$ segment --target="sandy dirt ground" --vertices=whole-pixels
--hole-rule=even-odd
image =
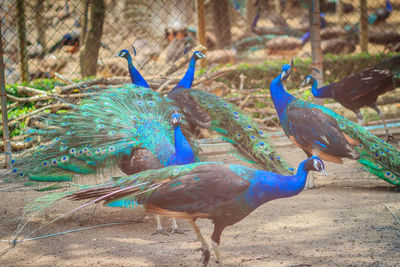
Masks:
[[[400,225],[383,203],[390,207],[395,214],[400,217],[400,195],[387,183],[373,179],[355,179],[363,174],[354,163],[347,162],[343,166],[327,163],[327,170],[332,174],[327,178],[315,175],[317,188],[304,191],[297,196],[291,198],[272,201],[260,207],[236,225],[226,228],[222,236],[221,248],[225,262],[229,266],[400,266]],[[89,208],[67,216],[35,233],[33,236],[45,235],[90,226],[117,222],[126,224],[95,228],[43,239],[23,242],[0,257],[0,266],[198,266],[201,255],[196,249],[200,247],[194,232],[186,221],[178,220],[180,226],[187,234],[159,235],[152,235],[155,229],[155,221],[151,215],[144,215],[142,208],[131,210],[99,206],[95,210]],[[9,240],[14,238],[15,223],[8,221],[20,215],[24,203],[44,193],[31,191],[17,192],[8,192],[0,191],[0,239]],[[65,202],[50,211],[46,219],[32,222],[32,229],[36,228],[70,209],[77,207],[77,203]],[[302,152],[292,146],[278,149],[292,163],[297,163],[304,159]],[[199,225],[205,237],[210,237],[212,230],[212,224],[206,220],[199,220]],[[9,243],[2,241],[0,245],[1,253],[10,247]],[[210,266],[217,266],[215,255],[212,251]],[[163,226],[169,227],[170,219],[163,219]]]

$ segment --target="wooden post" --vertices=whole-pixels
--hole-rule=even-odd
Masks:
[[[311,3],[309,11],[310,13],[310,28],[311,40],[312,68],[319,69],[319,72],[314,71],[313,75],[317,80],[320,87],[323,83],[323,75],[322,77],[323,70],[322,59],[323,59],[321,47],[320,24],[320,6],[318,0],[311,0]],[[323,104],[323,100],[315,98],[315,103],[319,104]]]
[[[319,71],[313,71],[313,75],[317,80],[320,87],[323,83],[323,79],[322,72],[323,74],[322,55],[321,45],[320,26],[320,5],[319,0],[310,0],[311,4],[309,5],[310,23],[310,28],[312,63],[312,67]],[[309,179],[307,181],[306,188],[310,188],[314,187],[314,176],[310,175]],[[314,102],[321,105],[323,104],[323,100],[314,98]]]
[[[338,21],[340,26],[344,26],[344,21],[343,4],[343,0],[337,0],[336,13],[338,17]]]
[[[196,1],[197,21],[197,42],[205,47],[206,47],[206,39],[205,20],[205,9],[204,0],[198,0]],[[200,67],[204,69],[207,65],[206,57],[205,59],[200,60]]]
[[[9,137],[8,121],[7,102],[7,97],[5,87],[4,63],[3,56],[3,48],[2,39],[3,39],[1,36],[0,41],[0,89],[1,103],[2,113],[3,135],[3,139],[5,158],[5,162],[7,170],[12,168],[11,159],[12,158],[11,153],[11,147]],[[0,20],[0,31],[1,33],[2,21],[2,20]]]
[[[34,8],[35,14],[35,19],[37,30],[37,35],[38,33],[37,41],[42,45],[43,49],[40,53],[40,57],[44,56],[46,53],[47,49],[46,40],[46,36],[45,34],[46,28],[44,25],[43,17],[44,9],[44,1],[40,0],[36,0],[35,9]]]
[[[360,47],[362,52],[368,53],[368,18],[367,1],[365,0],[360,0]]]
[[[28,63],[27,52],[26,32],[25,21],[25,15],[24,0],[17,0],[16,2],[17,16],[17,23],[19,50],[19,54],[21,77],[22,81],[29,81]]]

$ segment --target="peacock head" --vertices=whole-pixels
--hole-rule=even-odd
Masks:
[[[312,84],[314,80],[314,77],[310,75],[306,76],[306,77],[301,84],[300,87],[304,87],[309,85],[313,85]]]
[[[171,123],[172,121],[173,126],[179,126],[181,124],[182,118],[181,114],[180,114],[176,112],[177,113],[172,114],[171,119]]]
[[[130,56],[131,58],[129,51],[125,49],[124,49],[120,51],[119,51],[116,56],[118,57],[122,57],[128,59]]]
[[[291,69],[293,66],[293,60],[292,58],[290,66],[289,64],[287,64],[283,65],[282,68],[281,77],[281,81],[282,81],[286,80],[289,76],[291,71]]]
[[[325,168],[323,161],[320,158],[316,156],[313,156],[306,160],[305,169],[307,171],[311,171],[311,170],[320,172],[321,174],[326,175],[327,175],[327,171],[326,173]]]
[[[195,51],[193,54],[194,59],[196,60],[201,59],[206,57],[206,55],[199,51]]]

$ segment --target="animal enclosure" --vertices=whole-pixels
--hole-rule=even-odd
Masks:
[[[250,182],[248,169],[227,164],[237,164],[285,175],[294,174],[306,158],[313,159],[313,168],[303,169],[310,180],[314,179],[316,187],[292,198],[276,200],[264,205],[236,224],[225,229],[220,246],[225,264],[245,266],[394,266],[398,264],[400,243],[398,190],[400,182],[399,149],[400,141],[400,1],[288,0],[160,0],[62,0],[58,1],[22,0],[3,0],[1,6],[0,80],[2,103],[1,149],[0,197],[5,200],[0,206],[0,263],[5,262],[5,266],[72,265],[193,265],[199,258],[190,224],[178,219],[178,225],[187,235],[151,235],[154,228],[152,217],[144,215],[144,207],[133,211],[115,207],[132,207],[147,198],[133,197],[109,202],[115,206],[86,209],[65,216],[53,224],[48,223],[79,205],[65,199],[44,213],[44,219],[29,218],[29,229],[39,229],[33,236],[41,238],[23,241],[9,251],[16,229],[21,226],[24,206],[38,197],[55,194],[70,196],[68,190],[77,184],[95,195],[134,188],[134,194],[153,194],[158,188],[170,183],[171,188],[191,187],[186,200],[205,188],[210,195],[218,190],[232,196],[231,189]],[[197,161],[225,163],[219,170],[234,183],[192,186],[199,181],[209,181],[208,164]],[[198,166],[206,168],[189,183],[183,174]],[[145,177],[140,190],[133,180],[143,178],[132,163],[140,162]],[[199,220],[206,237],[211,236],[210,223]],[[210,265],[215,267],[218,253],[211,251]],[[150,206],[155,211],[170,212],[165,207]],[[326,169],[330,176],[325,177],[317,173]],[[324,105],[318,108],[302,101]],[[306,139],[311,137],[316,138],[310,146]],[[294,97],[287,101],[287,92]],[[75,180],[82,175],[86,180]]]

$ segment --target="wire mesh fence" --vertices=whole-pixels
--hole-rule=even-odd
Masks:
[[[133,56],[134,64],[146,79],[158,78],[162,80],[152,83],[158,88],[164,84],[166,76],[177,79],[183,75],[185,68],[181,68],[170,75],[165,75],[165,71],[185,54],[201,42],[207,49],[207,65],[203,63],[196,86],[225,97],[252,115],[254,119],[271,127],[279,126],[275,112],[268,96],[268,86],[273,77],[277,75],[281,65],[294,57],[298,70],[288,84],[289,89],[298,88],[303,78],[311,71],[310,16],[310,1],[213,0],[207,1],[174,0],[150,1],[84,0],[45,1],[37,0],[2,0],[1,7],[3,45],[6,83],[10,85],[24,81],[33,83],[38,78],[50,78],[54,80],[46,90],[52,90],[54,86],[72,84],[92,76],[103,77],[129,76],[126,61],[114,56],[122,49],[128,49]],[[333,82],[381,60],[387,52],[400,52],[399,15],[400,1],[320,1],[321,48],[324,55],[324,82]],[[364,13],[367,17],[368,31],[367,41],[362,35],[360,3],[367,3]],[[23,92],[9,85],[7,93],[20,97],[32,96],[32,91]],[[311,95],[308,90],[295,90],[297,94],[312,101]],[[204,4],[204,13],[198,6]],[[203,22],[206,31],[200,30]],[[23,107],[31,108],[25,101]],[[362,54],[362,49],[370,55]],[[172,82],[165,89],[172,87]]]
[[[7,83],[21,82],[21,50],[26,48],[29,78],[54,77],[54,72],[62,73],[67,79],[78,79],[82,77],[80,64],[86,32],[93,30],[92,24],[102,24],[102,28],[96,36],[100,41],[99,56],[92,64],[98,65],[96,75],[127,75],[126,67],[121,60],[112,58],[121,48],[136,49],[137,55],[134,59],[138,68],[147,75],[155,75],[184,54],[185,49],[193,47],[197,41],[196,1],[183,0],[145,1],[72,1],[3,0],[1,10],[3,20],[2,33],[4,44]],[[309,40],[309,20],[308,1],[231,1],[208,1],[205,6],[206,46],[209,53],[208,64],[242,62],[251,63],[291,57],[310,58],[311,48]],[[359,26],[360,14],[358,1],[321,1],[321,25],[322,53],[358,55],[361,51],[359,43]],[[372,54],[399,50],[400,38],[398,31],[400,17],[396,16],[398,1],[368,1],[369,44],[368,52]],[[97,5],[104,8],[104,19],[97,17],[91,18],[91,8]],[[336,66],[345,73],[353,72],[345,66]]]

